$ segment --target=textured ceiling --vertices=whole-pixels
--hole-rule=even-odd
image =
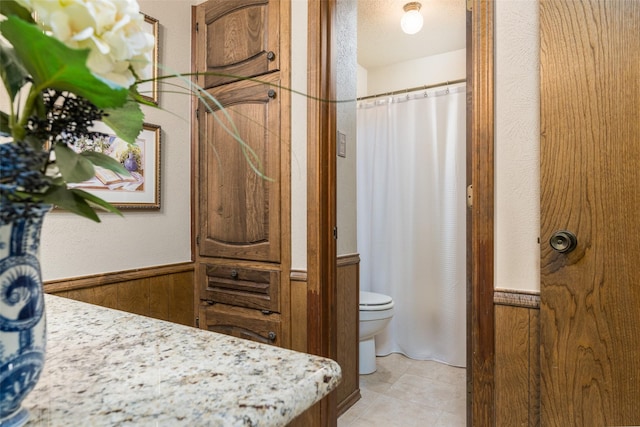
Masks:
[[[358,14],[358,63],[365,68],[372,69],[399,62],[465,48],[466,42],[465,32],[466,24],[466,0],[420,0],[422,6],[420,11],[424,19],[424,26],[419,33],[412,35],[404,34],[400,27],[400,20],[404,12],[402,7],[410,0],[357,0]]]

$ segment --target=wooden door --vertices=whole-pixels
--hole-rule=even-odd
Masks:
[[[282,142],[280,136],[280,91],[262,83],[241,80],[210,91],[216,101],[200,108],[198,126],[200,140],[199,149],[199,256],[276,262],[280,261],[280,190],[280,163]],[[262,78],[275,87],[279,85],[277,73]]]
[[[540,18],[541,36],[541,337],[541,425],[546,426],[617,426],[640,425],[640,196],[637,186],[640,179],[640,1],[634,0],[541,0]],[[577,248],[571,252],[560,253],[551,249],[549,242],[554,232],[565,229],[577,235]]]
[[[195,7],[196,29],[196,44],[202,47],[195,52],[198,73],[208,73],[202,77],[201,85],[206,89],[223,84],[280,70],[281,62],[279,20],[281,16],[279,0],[224,0],[220,1],[208,1]]]

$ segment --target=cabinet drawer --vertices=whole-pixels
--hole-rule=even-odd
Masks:
[[[199,299],[256,309],[267,310],[273,312],[280,312],[280,300],[279,296],[280,278],[280,271],[274,268],[245,267],[236,265],[201,263],[200,285],[201,290]]]
[[[202,301],[199,310],[199,323],[201,328],[220,333],[258,342],[280,346],[281,344],[281,319],[279,313],[271,313],[265,314],[263,311],[217,303],[212,304]]]

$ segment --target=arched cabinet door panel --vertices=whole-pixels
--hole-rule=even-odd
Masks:
[[[209,1],[196,7],[196,36],[198,48],[195,53],[198,73],[206,73],[201,83],[206,90],[211,88],[241,79],[263,75],[280,69],[279,0],[240,0],[232,2],[224,1]]]
[[[200,106],[199,119],[200,196],[199,201],[199,250],[201,256],[276,262],[280,261],[280,149],[280,109],[278,91],[266,84],[242,81],[211,91],[212,95],[222,107],[213,102]],[[276,75],[267,79],[277,86]]]

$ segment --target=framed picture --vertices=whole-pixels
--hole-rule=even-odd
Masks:
[[[95,195],[110,203],[118,208],[127,209],[160,209],[160,172],[161,130],[160,126],[145,123],[141,132],[134,144],[129,144],[116,136],[108,126],[101,122],[94,124],[93,131],[103,134],[90,140],[84,139],[76,141],[75,150],[79,152],[90,150],[104,153],[118,160],[131,173],[128,177],[100,167],[96,167],[96,175],[90,180],[69,186],[82,189]]]
[[[158,74],[158,63],[159,41],[158,35],[159,21],[148,15],[144,14],[144,24],[143,29],[154,36],[155,40],[154,48],[152,54],[151,62],[147,67],[147,75],[151,76],[154,80],[143,83],[138,86],[138,90],[141,96],[147,100],[157,105],[158,103],[158,84],[157,80]]]

